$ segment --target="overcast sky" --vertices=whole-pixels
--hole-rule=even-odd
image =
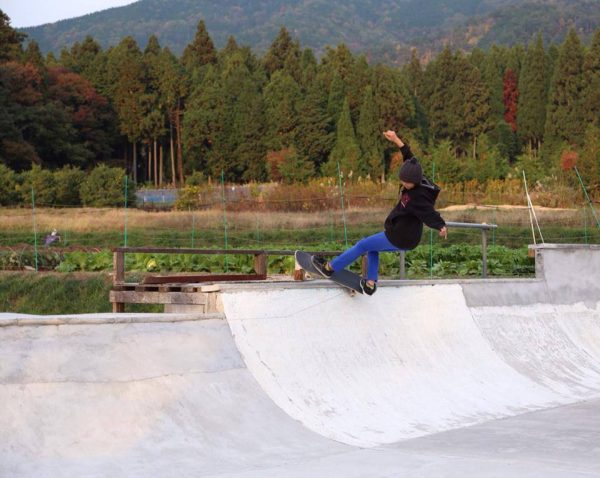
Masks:
[[[20,0],[0,0],[0,9],[6,13],[11,20],[11,26],[18,27],[35,26],[56,21],[79,16],[113,7],[134,3],[134,0]]]

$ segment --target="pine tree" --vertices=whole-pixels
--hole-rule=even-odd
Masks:
[[[17,31],[10,26],[10,18],[0,9],[0,62],[9,61],[14,61],[19,59],[22,53],[22,43],[26,37],[26,35]]]
[[[216,64],[217,58],[217,53],[213,42],[208,33],[204,20],[201,20],[198,24],[195,36],[192,43],[188,44],[184,50],[181,61],[185,69],[190,73],[194,72],[197,69],[210,64]]]
[[[470,63],[481,71],[484,71],[486,64],[486,54],[481,48],[475,47],[471,52],[468,58]]]
[[[504,120],[500,120],[487,134],[487,136],[491,142],[497,149],[503,158],[507,158],[512,161],[516,159],[520,151],[519,142],[517,136],[512,130],[509,124]]]
[[[327,108],[327,112],[330,118],[333,131],[339,119],[346,96],[346,86],[343,80],[339,74],[335,73],[330,84]]]
[[[288,184],[301,182],[302,183],[307,183],[310,178],[314,175],[314,168],[313,163],[304,159],[297,154],[295,148],[289,148],[284,155],[284,159],[279,168],[283,181]]]
[[[423,103],[423,95],[425,79],[425,73],[414,48],[411,54],[411,61],[405,68],[403,73],[406,78],[407,86],[411,94],[414,107],[415,115],[414,123],[417,130],[417,135],[420,141],[424,143],[428,143],[428,128],[427,117]]]
[[[126,37],[113,49],[109,52],[107,77],[110,87],[110,94],[119,119],[120,130],[133,145],[133,170],[134,182],[138,181],[138,165],[137,156],[138,142],[143,138],[144,130],[143,126],[144,118],[148,115],[149,105],[148,96],[146,92],[145,77],[142,55],[136,42],[132,37]]]
[[[227,58],[239,52],[240,48],[234,36],[228,36],[228,40],[225,46],[218,54],[218,59],[219,57],[218,63],[223,64]]]
[[[577,162],[577,167],[586,186],[593,187],[600,185],[600,129],[597,125],[592,123],[586,129],[584,137],[584,145],[579,155]]]
[[[175,56],[167,47],[160,51],[157,64],[158,70],[158,81],[159,97],[162,109],[167,115],[169,135],[169,154],[171,166],[170,171],[170,177],[174,186],[179,178],[179,183],[183,183],[183,159],[181,142],[182,138],[181,125],[182,103],[183,98],[187,95],[187,84],[184,80],[184,72],[183,67]],[[178,150],[177,161],[175,151]],[[178,143],[176,149],[174,143]]]
[[[505,73],[508,70],[512,70],[518,79],[519,78],[521,71],[522,66],[526,55],[526,52],[522,44],[514,44],[506,53]]]
[[[349,104],[347,98],[344,102],[341,115],[337,125],[336,143],[324,168],[324,174],[328,176],[337,176],[338,166],[341,175],[346,178],[351,179],[358,179],[358,177],[365,175],[366,169],[361,161],[361,153],[360,149],[351,120]]]
[[[148,151],[148,172],[147,176],[148,180],[153,179],[155,186],[159,186],[159,179],[162,178],[162,163],[159,171],[159,161],[158,144],[159,140],[165,133],[165,125],[166,111],[165,102],[161,99],[160,82],[161,75],[160,66],[161,68],[160,59],[161,47],[155,35],[151,35],[149,39],[143,55],[143,62],[145,70],[145,81],[148,98],[148,105],[149,111],[143,122],[144,133],[147,139]]]
[[[226,114],[220,76],[213,66],[208,66],[202,80],[191,92],[186,103],[186,107],[183,119],[182,131],[183,141],[187,162],[192,170],[206,171],[209,176],[218,177],[226,166],[222,161],[221,146],[219,142],[224,135],[222,131],[225,123]]]
[[[266,177],[266,155],[267,151],[265,143],[266,122],[262,97],[258,84],[244,63],[241,63],[229,71],[229,76],[225,80],[225,85],[227,89],[239,88],[231,99],[233,112],[233,132],[236,144],[231,161],[234,170],[233,174],[237,180],[250,181],[264,181]]]
[[[235,115],[235,130],[238,142],[234,154],[237,167],[236,176],[244,181],[264,181],[266,177],[266,165],[265,160],[267,151],[264,141],[264,134],[266,129],[262,99],[257,89],[248,84],[240,96]]]
[[[107,96],[110,94],[110,87],[107,76],[107,55],[103,52],[101,46],[88,34],[82,43],[75,42],[69,52],[65,49],[61,51],[60,64],[81,75],[92,83],[95,89],[100,93]]]
[[[301,64],[300,51],[299,47],[290,50],[285,58],[284,65],[282,70],[292,77],[299,85],[302,84],[302,71]]]
[[[379,122],[378,126],[381,132],[390,129],[394,129],[403,131],[415,123],[415,105],[412,99],[406,83],[400,72],[394,69],[381,65],[377,65],[374,69],[373,76],[373,86],[376,108],[379,114]]]
[[[281,27],[279,32],[265,56],[263,62],[267,72],[269,75],[273,75],[277,71],[283,69],[286,63],[286,59],[290,64],[294,58],[299,60],[300,56],[299,42],[293,40],[285,27]]]
[[[59,62],[53,52],[48,52],[45,59],[45,63],[47,67],[54,67],[59,66]]]
[[[368,173],[373,179],[381,178],[384,181],[384,164],[383,147],[381,138],[382,134],[379,127],[378,117],[379,116],[373,94],[373,89],[370,85],[366,87],[360,112],[360,115],[357,127],[357,139],[362,152],[361,163],[366,165]]]
[[[431,153],[431,159],[436,169],[436,178],[447,183],[454,183],[466,179],[464,167],[456,156],[455,148],[449,139],[443,139],[434,147]]]
[[[600,128],[600,27],[595,32],[591,45],[585,56],[583,68],[583,90],[582,94],[583,100],[583,111],[586,123],[594,123]]]
[[[504,112],[504,119],[510,126],[513,132],[517,132],[517,125],[518,103],[519,91],[517,83],[517,76],[513,70],[510,68],[506,70],[503,82],[504,86],[503,88]]]
[[[152,34],[148,39],[146,47],[143,54],[147,57],[152,56],[156,57],[160,54],[161,50],[160,44],[156,35]]]
[[[299,85],[296,82],[290,75],[283,71],[276,71],[271,77],[263,92],[268,126],[266,142],[269,149],[275,151],[287,148],[292,145],[295,137],[297,133],[296,129],[298,124],[298,105],[301,97]]]
[[[36,41],[32,40],[28,42],[27,46],[23,55],[23,60],[25,63],[29,63],[35,66],[41,71],[45,71],[45,62],[40,50],[39,45]]]
[[[547,58],[548,74],[546,77],[548,91],[552,83],[552,79],[554,75],[555,68],[560,54],[560,50],[559,45],[553,43],[549,45],[547,52]]]
[[[481,75],[478,69],[472,66],[464,59],[462,58],[460,71],[455,85],[459,85],[459,97],[462,102],[462,107],[456,110],[459,115],[452,115],[454,124],[464,128],[464,132],[460,134],[460,130],[455,130],[455,137],[459,138],[464,135],[468,135],[471,139],[473,148],[472,151],[473,158],[477,153],[477,139],[480,135],[489,130],[490,126],[490,94],[487,87],[482,80]]]
[[[450,101],[456,77],[455,59],[450,49],[446,47],[435,60],[429,64],[425,72],[425,88],[423,94],[423,100],[429,123],[430,130],[434,139],[449,138],[455,130],[452,124],[452,117],[454,114]],[[383,97],[380,91],[376,91],[376,97]]]
[[[539,149],[543,137],[545,122],[547,95],[547,60],[544,50],[542,36],[538,35],[535,43],[529,46],[523,64],[519,81],[519,87],[520,93],[518,102],[517,121],[519,128],[519,134],[521,138],[529,143],[531,148]]]
[[[557,142],[564,141],[571,143],[578,142],[583,135],[582,112],[581,102],[582,96],[583,49],[575,30],[571,30],[561,47],[552,82],[549,98],[545,129],[545,139],[553,144]]]
[[[322,59],[321,66],[327,71],[332,79],[334,74],[339,75],[344,82],[346,84],[351,76],[355,65],[355,60],[353,55],[349,48],[344,43],[340,43],[335,49],[328,47],[327,46],[325,55]]]
[[[302,87],[306,92],[315,79],[317,75],[317,62],[316,58],[312,49],[307,48],[303,50],[300,62],[300,65],[302,73],[302,77],[300,83]]]
[[[407,78],[410,91],[414,97],[419,98],[422,91],[424,79],[424,73],[421,64],[420,60],[415,49],[411,50],[411,58],[410,62],[405,69],[405,73]]]
[[[347,97],[349,102],[351,116],[353,123],[357,124],[364,96],[365,89],[371,82],[372,74],[365,56],[361,55],[354,63],[346,82]]]
[[[504,115],[503,90],[503,79],[506,68],[506,51],[494,45],[489,51],[486,56],[486,60],[482,72],[482,77],[490,93],[491,121],[494,122],[502,120]]]
[[[312,164],[314,170],[318,170],[326,161],[335,143],[335,133],[331,128],[331,121],[327,112],[328,96],[324,78],[318,76],[309,88],[299,108],[298,115],[298,127],[294,142],[299,159],[307,161]]]

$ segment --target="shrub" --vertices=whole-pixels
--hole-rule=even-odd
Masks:
[[[284,156],[284,160],[279,166],[279,171],[284,182],[288,184],[296,183],[298,182],[306,184],[314,174],[314,165],[307,160],[300,157],[294,148],[289,148]]]
[[[77,206],[81,204],[80,188],[85,179],[85,173],[80,169],[69,166],[66,166],[54,173],[55,183],[56,200],[57,204],[62,205]]]
[[[185,186],[199,186],[206,183],[207,180],[203,172],[199,171],[193,171],[192,175],[187,176],[185,184],[187,185]]]
[[[0,164],[0,206],[4,206],[16,204],[18,202],[17,183],[17,178],[16,173],[9,168],[2,164]]]
[[[20,188],[20,194],[22,202],[31,204],[32,198],[32,187],[35,195],[35,204],[41,206],[53,206],[56,202],[56,187],[55,178],[50,170],[43,169],[37,165],[33,165],[32,169],[22,174],[23,182]]]
[[[82,202],[85,206],[104,207],[119,207],[124,205],[125,193],[125,171],[121,168],[110,168],[104,165],[98,165],[85,179],[80,188],[80,194]],[[135,202],[135,189],[133,184],[130,180],[128,183],[128,206],[134,206]]]
[[[316,181],[312,181],[308,185],[296,184],[281,184],[264,194],[264,205],[267,210],[275,211],[304,212],[329,210],[330,209],[338,209],[340,202],[339,194],[336,188]]]

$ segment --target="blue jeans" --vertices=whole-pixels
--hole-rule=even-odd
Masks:
[[[385,252],[402,251],[389,242],[383,231],[376,234],[366,237],[357,242],[354,246],[348,249],[338,256],[333,259],[330,263],[333,270],[338,271],[345,268],[362,255],[367,254],[367,280],[377,281],[378,277],[379,259],[379,252]]]

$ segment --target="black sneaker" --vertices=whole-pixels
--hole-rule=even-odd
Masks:
[[[360,284],[362,290],[364,294],[371,296],[372,295],[376,292],[377,288],[377,284],[375,282],[372,287],[367,284],[367,280],[363,279],[361,279]]]
[[[312,264],[322,276],[327,278],[331,277],[334,271],[327,268],[327,261],[324,257],[320,256],[312,256]]]

